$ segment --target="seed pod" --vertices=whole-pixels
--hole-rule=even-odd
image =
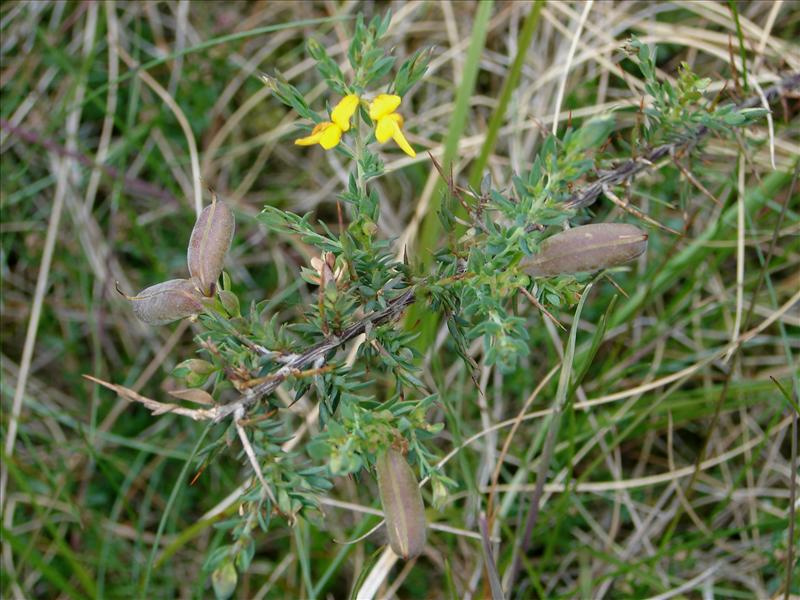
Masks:
[[[212,585],[215,596],[218,600],[226,600],[234,594],[236,588],[238,577],[236,569],[232,561],[228,560],[212,572]]]
[[[233,214],[224,202],[218,200],[213,195],[212,203],[203,209],[193,228],[188,247],[187,256],[189,270],[195,284],[202,294],[208,297],[213,295],[215,285],[222,271],[225,257],[231,245],[234,233],[235,223]]]
[[[636,258],[646,250],[648,234],[632,225],[622,224],[599,223],[576,227],[557,234],[543,241],[537,254],[523,261],[521,265],[528,274],[535,277],[595,271],[620,265]]]
[[[149,287],[132,297],[125,296],[132,304],[134,314],[143,322],[153,325],[161,325],[199,313],[203,310],[202,298],[192,281],[187,279],[174,279]]]
[[[426,539],[426,521],[424,507],[417,481],[409,465],[401,453],[390,448],[377,457],[376,465],[380,496],[385,518],[390,546],[394,552],[405,559],[416,557],[423,551]]]

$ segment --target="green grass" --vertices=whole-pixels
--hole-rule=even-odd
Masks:
[[[240,501],[220,506],[251,472],[234,433],[204,470],[195,455],[226,432],[176,415],[155,416],[82,378],[86,373],[165,402],[178,383],[170,374],[176,364],[196,355],[195,324],[144,327],[113,287],[132,293],[164,279],[185,276],[185,244],[194,221],[193,184],[187,140],[173,113],[140,76],[145,71],[166,89],[188,119],[199,150],[204,180],[233,205],[238,227],[227,269],[243,307],[262,300],[280,322],[294,322],[318,296],[298,275],[317,251],[299,239],[266,233],[254,218],[265,204],[316,216],[338,233],[339,156],[293,146],[293,131],[276,140],[265,137],[296,117],[269,95],[253,105],[225,137],[222,128],[262,87],[257,73],[282,71],[309,98],[320,82],[303,46],[313,36],[340,62],[358,10],[375,11],[374,3],[202,3],[106,4],[41,1],[0,6],[2,42],[0,231],[3,507],[0,598],[212,598],[206,557],[231,540],[225,522],[239,514]],[[492,554],[501,583],[507,584],[538,484],[544,484],[510,598],[643,597],[669,593],[705,574],[682,595],[745,598],[800,594],[796,576],[798,529],[788,533],[798,404],[800,209],[797,106],[774,103],[776,169],[772,169],[765,121],[737,139],[710,138],[691,156],[677,158],[720,202],[718,207],[667,159],[616,194],[681,236],[651,227],[647,257],[610,275],[625,295],[602,277],[576,306],[550,307],[566,331],[551,326],[521,295],[510,310],[526,318],[530,352],[515,371],[503,374],[486,364],[480,342],[469,350],[479,367],[473,375],[460,359],[440,317],[420,303],[408,311],[405,324],[419,334],[423,384],[441,398],[427,418],[446,427],[433,441],[447,475],[459,483],[437,510],[429,485],[422,488],[430,523],[477,533],[480,514],[488,511]],[[550,127],[562,69],[582,7],[556,1],[544,3],[397,3],[388,41],[399,61],[420,47],[434,46],[432,70],[403,100],[404,128],[419,154],[410,162],[389,144],[381,148],[390,171],[375,183],[381,200],[381,237],[396,239],[410,233],[409,262],[425,271],[446,237],[436,214],[445,187],[425,154],[429,149],[463,186],[477,186],[487,172],[499,190],[511,186],[512,166],[528,169]],[[619,160],[630,158],[641,98],[635,72],[618,50],[631,33],[659,44],[659,77],[675,77],[682,60],[715,84],[708,96],[737,101],[734,70],[745,93],[799,68],[798,6],[787,2],[771,17],[772,4],[718,2],[656,12],[651,4],[594,3],[579,41],[560,113],[603,114],[606,102],[620,107],[608,152]],[[291,528],[274,514],[268,533],[255,530],[253,564],[239,576],[236,598],[355,598],[361,584],[377,574],[396,597],[457,598],[491,596],[480,539],[431,529],[425,555],[377,573],[385,541],[380,531],[356,542],[378,522],[373,514],[324,505],[322,513]],[[331,498],[369,509],[379,508],[372,475],[336,478]],[[582,216],[592,221],[637,221],[603,197]],[[50,268],[41,268],[56,196],[63,201]],[[738,202],[745,220],[742,302],[737,308]],[[285,413],[288,434],[299,431],[313,405],[304,400]],[[300,454],[319,429],[313,417],[297,439]],[[731,344],[738,310],[742,332],[756,332],[736,349]],[[373,370],[376,397],[386,394],[388,378]],[[110,38],[140,65],[127,67]],[[332,96],[324,91],[312,100],[318,111]],[[41,314],[32,314],[41,278]],[[741,183],[737,171],[740,152],[746,160]],[[419,204],[431,176],[426,208]],[[32,359],[24,375],[26,343]]]

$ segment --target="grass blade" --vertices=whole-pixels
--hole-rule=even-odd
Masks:
[[[480,59],[484,46],[493,5],[493,0],[487,0],[479,3],[473,26],[470,44],[464,66],[462,80],[456,95],[455,104],[444,146],[444,157],[442,163],[444,171],[448,172],[458,149],[458,143],[466,127],[468,114],[480,66]],[[422,223],[420,236],[417,245],[421,272],[426,272],[431,263],[433,254],[441,228],[437,215],[444,184],[440,178],[435,184],[426,215]],[[421,333],[417,343],[419,348],[427,348],[435,335],[435,327],[437,316],[430,313],[426,307],[415,304],[410,308],[406,322],[410,327],[421,321],[419,329]]]
[[[179,491],[184,487],[189,469],[192,464],[194,458],[202,446],[203,442],[213,426],[213,422],[209,422],[203,430],[201,434],[198,438],[189,457],[185,462],[177,479],[176,480],[159,524],[146,567],[145,573],[140,588],[142,597],[147,599],[152,572],[160,542],[169,517],[175,504]]]
[[[505,118],[506,111],[513,92],[516,89],[532,38],[538,24],[541,11],[546,0],[536,0],[524,22],[522,30],[517,41],[518,46],[516,55],[501,89],[497,106],[494,111],[489,122],[485,139],[478,157],[473,163],[468,178],[469,184],[474,187],[478,186],[496,142],[500,128]]]
[[[493,554],[485,514],[481,514],[479,518],[479,526],[481,534],[481,545],[492,594],[492,600],[504,600],[505,596],[503,592],[502,586]]]

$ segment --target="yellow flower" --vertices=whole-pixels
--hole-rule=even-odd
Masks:
[[[397,95],[385,94],[380,94],[370,103],[369,110],[369,116],[376,124],[375,136],[378,142],[383,143],[392,138],[406,154],[412,157],[417,155],[406,139],[402,132],[403,119],[401,115],[395,111],[399,106],[401,102],[401,98]]]
[[[359,97],[353,93],[344,97],[334,108],[331,113],[331,121],[322,122],[316,125],[312,131],[311,135],[295,140],[295,145],[306,146],[319,144],[326,150],[332,149],[339,144],[343,133],[349,130],[350,126],[350,120],[354,114],[359,104]]]
[[[395,112],[401,102],[400,96],[387,94],[380,94],[370,103],[369,110],[369,114],[370,118],[377,122],[383,117]]]
[[[343,132],[349,131],[350,126],[350,120],[354,114],[359,104],[359,97],[354,94],[349,94],[342,99],[331,112],[331,120],[340,127]]]
[[[332,122],[321,122],[314,127],[310,136],[300,138],[295,140],[295,145],[306,146],[313,145],[319,143],[324,149],[328,150],[336,146],[340,141],[342,134],[342,130],[340,126]]]

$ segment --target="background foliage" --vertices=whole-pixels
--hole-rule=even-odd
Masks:
[[[429,74],[404,97],[405,133],[418,152],[416,159],[383,147],[386,176],[372,180],[380,210],[378,238],[401,260],[403,243],[414,269],[425,272],[436,249],[454,241],[440,223],[452,200],[425,150],[477,192],[515,190],[521,199],[540,178],[512,179],[542,168],[563,198],[610,166],[650,146],[681,139],[707,116],[687,109],[700,99],[740,102],[800,67],[800,10],[788,3],[548,3],[534,10],[528,3],[113,3],[7,2],[0,9],[2,65],[2,262],[3,597],[133,597],[147,585],[153,597],[204,597],[211,593],[207,559],[232,539],[220,525],[240,509],[227,499],[250,471],[234,439],[219,438],[231,447],[201,472],[187,460],[201,444],[207,426],[173,415],[157,417],[80,377],[87,373],[165,400],[179,384],[172,369],[196,351],[191,323],[151,329],[138,322],[114,289],[115,280],[128,292],[182,274],[202,176],[237,212],[237,230],[227,269],[244,314],[254,300],[283,324],[317,302],[317,290],[302,277],[319,251],[308,238],[267,230],[257,217],[265,204],[338,227],[336,196],[348,183],[341,155],[291,146],[300,124],[259,79],[259,72],[280,73],[317,109],[332,101],[319,75],[336,84],[358,11],[370,18],[392,8],[386,44],[400,63],[418,51],[431,52]],[[481,512],[489,514],[491,560],[502,578],[513,570],[515,548],[526,545],[515,596],[618,597],[706,590],[725,597],[770,597],[787,589],[792,485],[797,486],[795,409],[797,382],[800,204],[793,180],[800,151],[797,96],[773,104],[773,116],[731,136],[713,134],[690,154],[667,158],[615,194],[664,228],[649,226],[650,252],[631,268],[594,284],[576,323],[567,288],[549,289],[548,311],[575,335],[573,353],[567,334],[517,296],[512,311],[496,307],[508,341],[488,348],[415,306],[405,322],[418,341],[421,384],[438,395],[426,419],[445,428],[428,443],[446,462],[442,473],[458,483],[437,510],[427,487],[428,519],[452,531],[432,530],[424,557],[404,565],[386,560],[380,535],[345,546],[376,523],[376,482],[366,474],[337,477],[319,516],[290,528],[278,519],[247,541],[251,562],[236,591],[242,598],[345,597],[366,582],[380,588],[379,597],[480,597],[489,593],[492,568],[480,540]],[[266,429],[263,435],[288,449],[321,437],[314,403],[278,389],[277,400],[290,411],[294,437]],[[559,424],[537,523],[528,537],[524,531],[547,433]],[[556,113],[562,139],[570,125],[583,131],[559,145],[575,169],[556,178],[547,140]],[[592,117],[604,136],[612,108],[616,118],[600,164],[583,160]],[[656,55],[650,82],[621,48],[633,34]],[[604,195],[581,218],[642,222]],[[474,259],[490,290],[505,282],[489,279],[509,263]],[[466,287],[465,317],[486,306],[480,285]],[[521,340],[532,350],[518,361],[514,352]],[[332,59],[318,73],[319,47]],[[564,356],[567,384],[558,385]],[[520,208],[509,206],[504,228]]]

